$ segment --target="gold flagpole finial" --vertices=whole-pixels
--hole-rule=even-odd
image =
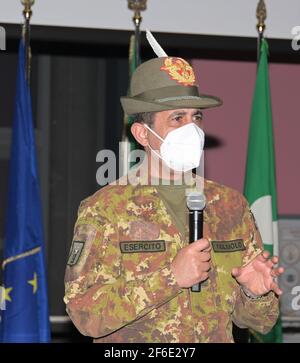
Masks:
[[[146,10],[147,6],[147,0],[128,0],[128,7],[129,9],[134,11],[133,22],[134,22],[135,30],[135,59],[136,65],[137,67],[140,63],[140,25],[142,20],[141,11],[142,11]]]
[[[31,62],[30,38],[30,21],[32,14],[32,9],[31,9],[34,4],[35,0],[21,0],[22,5],[24,6],[23,13],[24,18],[23,33],[23,37],[25,42],[26,56],[26,76],[28,84],[30,83]]]
[[[142,11],[146,10],[147,6],[147,0],[128,0],[128,7],[129,9],[134,11],[133,21],[136,27],[139,27],[142,19],[141,15],[141,11]]]
[[[258,20],[257,26],[257,30],[261,36],[264,32],[266,25],[265,27],[265,22],[267,15],[266,6],[264,0],[259,0],[256,11],[256,16]]]
[[[32,13],[31,7],[34,5],[35,0],[21,0],[21,2],[24,7],[23,13],[25,20],[30,21],[30,20]]]
[[[258,20],[257,26],[256,26],[258,31],[257,48],[257,58],[258,64],[260,59],[261,44],[264,37],[264,32],[266,27],[265,22],[267,16],[267,12],[266,7],[264,0],[259,0],[256,11],[256,16]]]

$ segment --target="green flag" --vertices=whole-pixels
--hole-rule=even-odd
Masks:
[[[138,144],[132,135],[131,136],[130,128],[132,124],[132,118],[125,114],[124,117],[123,129],[122,140],[120,143],[120,176],[126,175],[131,167],[135,164],[130,161],[130,152],[138,148],[139,148]],[[135,35],[131,35],[130,39],[129,50],[129,84],[133,73],[137,67],[136,60],[136,39]]]
[[[244,194],[248,201],[253,214],[254,214],[263,241],[264,247],[272,254],[278,255],[278,220],[275,170],[274,140],[273,137],[272,114],[270,91],[268,67],[268,46],[267,41],[263,39],[261,45],[261,51],[253,100],[248,143],[248,150],[244,190]],[[261,335],[251,332],[257,342],[282,342],[282,336],[280,318],[272,331],[266,335]]]
[[[137,62],[136,52],[137,52],[136,36],[135,35],[131,35],[129,49],[129,84],[130,82],[133,74],[138,65]],[[131,127],[133,121],[132,117],[129,117],[125,115],[127,128],[127,136],[129,140],[131,146],[131,150],[138,148],[138,145],[136,141],[132,135],[129,128]],[[129,95],[129,90],[128,93]]]

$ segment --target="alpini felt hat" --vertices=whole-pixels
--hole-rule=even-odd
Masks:
[[[165,56],[152,59],[141,64],[134,72],[131,79],[129,96],[121,97],[121,103],[124,110],[127,115],[131,115],[144,112],[155,112],[183,108],[198,108],[202,109],[220,106],[223,102],[217,97],[199,93],[199,89],[196,83],[194,71],[190,64],[182,58]]]

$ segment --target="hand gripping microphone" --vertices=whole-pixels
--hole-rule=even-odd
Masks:
[[[187,195],[187,206],[189,210],[189,243],[193,243],[193,242],[202,238],[203,236],[203,211],[206,204],[206,200],[204,194],[194,191]],[[192,292],[201,292],[201,287],[200,283],[199,283],[192,286],[191,289]]]

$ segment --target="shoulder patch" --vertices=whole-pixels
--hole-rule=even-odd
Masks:
[[[76,265],[79,260],[80,257],[84,247],[85,243],[84,241],[73,241],[72,244],[68,260],[67,265],[72,266]]]

